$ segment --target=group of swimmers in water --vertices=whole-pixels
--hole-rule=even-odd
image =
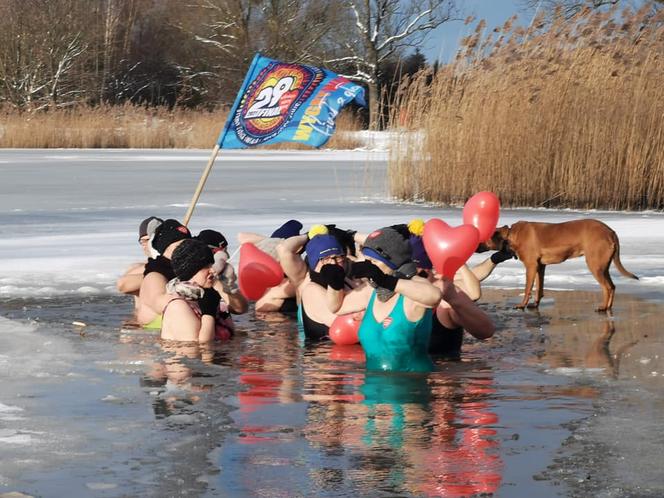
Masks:
[[[425,250],[422,238],[424,221],[416,218],[408,223],[381,228],[369,234],[339,228],[335,225],[315,225],[302,234],[303,226],[298,220],[289,220],[269,235],[243,232],[238,234],[239,244],[251,243],[277,260],[284,272],[283,282],[269,289],[254,305],[257,312],[296,313],[300,329],[308,340],[328,339],[331,324],[341,315],[351,315],[360,322],[359,339],[365,352],[367,369],[373,370],[408,371],[430,371],[432,366],[431,355],[459,359],[464,331],[482,341],[495,333],[494,321],[475,303],[480,297],[480,281],[487,277],[499,263],[514,256],[509,250],[497,252],[475,267],[462,266],[453,280],[436,273]],[[118,291],[136,296],[135,321],[142,327],[161,330],[161,339],[202,343],[230,339],[234,332],[232,314],[245,314],[250,306],[238,287],[236,271],[229,259],[228,242],[221,232],[205,229],[195,236],[178,220],[149,217],[139,225],[139,241],[148,260],[130,267],[117,283]]]

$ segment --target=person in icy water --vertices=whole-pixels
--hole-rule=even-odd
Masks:
[[[212,250],[214,260],[212,271],[215,278],[214,283],[214,287],[220,294],[224,303],[227,303],[229,311],[235,314],[242,314],[248,312],[248,303],[245,297],[241,293],[238,286],[236,273],[234,268],[229,261],[229,255],[227,251],[228,242],[223,234],[215,230],[207,229],[200,232],[195,238],[204,243]]]
[[[434,368],[428,350],[431,333],[433,310],[441,303],[442,291],[426,279],[417,275],[417,268],[413,262],[410,244],[396,229],[385,227],[368,234],[361,250],[365,260],[353,263],[350,269],[351,276],[367,280],[371,286],[356,289],[344,296],[331,287],[327,289],[327,302],[336,313],[343,314],[366,309],[359,331],[360,342],[365,352],[367,369],[374,370],[426,372]]]
[[[314,225],[307,234],[289,238],[277,247],[280,262],[287,276],[296,289],[296,295],[298,302],[298,324],[303,335],[308,339],[320,340],[328,337],[330,326],[337,316],[327,302],[326,289],[330,288],[340,292],[341,296],[358,286],[365,286],[365,283],[347,277],[348,260],[347,255],[348,248],[336,237],[330,234],[330,227],[323,225]],[[302,260],[300,253],[303,247],[306,253],[306,262]]]
[[[161,339],[168,340],[206,343],[218,339],[229,339],[232,335],[234,327],[227,305],[223,301],[219,292],[213,288],[216,279],[213,269],[214,257],[211,249],[205,243],[195,239],[189,239],[181,242],[172,252],[171,263],[175,278],[167,283],[167,301],[163,309]]]
[[[123,275],[117,280],[116,285],[117,290],[122,293],[134,296],[135,311],[139,306],[139,301],[138,296],[143,277],[146,262],[142,261],[131,265]],[[164,220],[157,217],[151,216],[142,221],[139,226],[139,236],[138,241],[141,246],[146,259],[151,257],[149,242],[156,229]]]
[[[433,270],[433,266],[425,250],[422,238],[416,235],[411,234],[408,240],[411,247],[413,260],[417,267],[418,275],[427,279],[440,289],[442,294],[442,299],[432,316],[432,327],[428,350],[430,354],[446,359],[455,360],[460,359],[464,330],[477,339],[483,340],[492,337],[495,331],[495,327],[491,319],[466,293],[463,286],[444,278]],[[467,271],[466,281],[476,279],[472,272]],[[473,287],[466,283],[466,287]]]
[[[171,264],[171,257],[176,247],[183,241],[191,238],[191,234],[188,228],[175,219],[168,219],[158,226],[152,238],[152,247],[158,255],[148,259],[144,271],[144,277],[139,290],[139,307],[136,313],[137,321],[145,328],[158,330],[161,326],[161,313],[167,301],[166,292],[166,284],[175,277]]]
[[[296,292],[296,288],[285,275],[284,278],[280,284],[274,287],[269,288],[263,296],[255,302],[255,309],[258,312],[270,312],[293,313],[297,312]],[[238,233],[238,240],[240,244],[249,243],[253,243],[258,248],[270,255],[278,260],[276,248],[282,241],[291,237],[298,237],[303,226],[298,220],[291,219],[285,222],[268,237],[259,234],[248,232],[242,232]]]

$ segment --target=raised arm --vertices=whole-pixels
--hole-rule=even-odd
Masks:
[[[281,265],[284,272],[293,285],[297,287],[305,278],[307,273],[307,265],[298,253],[304,246],[308,239],[306,234],[285,239],[277,247],[277,254]]]
[[[441,282],[443,300],[437,310],[437,314],[439,319],[443,325],[449,328],[463,327],[469,333],[478,339],[486,339],[492,337],[495,331],[495,325],[489,316],[473,301],[461,290],[457,288],[451,280],[444,278]]]
[[[142,281],[143,281],[144,263],[135,263],[116,281],[116,287],[119,292],[126,294],[138,295]]]
[[[454,284],[465,292],[466,295],[473,301],[477,301],[481,296],[481,290],[480,281],[473,270],[471,270],[465,263],[457,272],[454,277]]]

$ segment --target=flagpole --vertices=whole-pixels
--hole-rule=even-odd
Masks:
[[[194,209],[197,202],[201,194],[216,158],[220,149],[220,145],[216,144],[209,159],[206,167],[200,179],[197,187],[191,201],[188,209],[185,215],[183,222],[184,225],[187,226],[193,214]]]
[[[220,149],[223,145],[227,133],[230,128],[233,117],[242,99],[243,94],[247,86],[253,79],[256,67],[261,56],[258,52],[254,57],[251,64],[242,86],[230,111],[228,117],[221,134],[213,150],[207,165],[200,179],[197,187],[183,221],[183,225],[187,226],[193,213],[196,203],[197,203]]]

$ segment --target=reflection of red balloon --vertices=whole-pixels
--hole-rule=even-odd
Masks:
[[[238,273],[238,280],[240,289],[243,295],[248,299],[257,300],[265,293],[268,288],[278,285],[283,279],[283,270],[277,261],[269,255],[250,243],[246,243],[241,246]]]
[[[335,344],[330,351],[330,360],[335,361],[343,361],[355,363],[365,363],[365,354],[362,346],[358,344],[350,345],[343,345]]]
[[[441,220],[435,218],[426,222],[424,229],[423,240],[426,252],[432,262],[436,272],[449,278],[453,278],[458,269],[463,265],[474,252],[479,242],[479,232],[473,225],[464,225],[457,227],[451,227]]]
[[[343,315],[339,316],[334,320],[329,329],[329,336],[334,343],[340,345],[348,345],[357,344],[359,341],[358,332],[361,321],[355,320],[354,315],[350,314],[351,315]]]
[[[499,219],[500,203],[499,199],[493,192],[483,191],[472,196],[465,204],[463,210],[463,220],[464,224],[472,225],[478,229],[479,233],[479,241],[483,242],[489,239],[493,235]]]

